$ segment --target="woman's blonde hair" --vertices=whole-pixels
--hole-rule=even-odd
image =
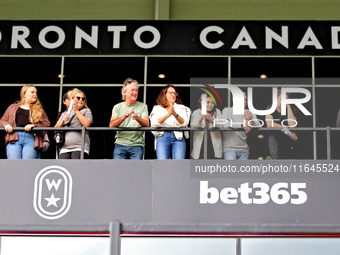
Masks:
[[[88,108],[87,103],[87,99],[85,93],[77,88],[75,88],[69,91],[68,92],[68,97],[71,101],[72,100],[78,95],[76,94],[80,94],[80,93],[84,95],[85,99],[84,104],[84,108]]]
[[[37,100],[29,106],[30,110],[30,114],[29,121],[33,124],[38,123],[43,121],[43,117],[42,116],[44,111],[41,103],[38,97],[37,96]],[[19,105],[23,105],[25,102],[25,95],[28,89],[32,87],[36,88],[35,86],[30,84],[31,85],[26,85],[22,87],[20,94],[20,98]]]

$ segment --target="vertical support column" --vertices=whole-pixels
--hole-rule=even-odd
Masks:
[[[207,153],[208,147],[207,149],[208,144],[207,140],[208,134],[208,127],[205,127],[204,130],[204,160],[207,160]]]
[[[170,0],[155,0],[155,20],[169,20],[170,18]]]
[[[312,104],[313,124],[313,128],[317,127],[316,126],[316,114],[315,89],[315,59],[316,58],[312,57]],[[313,150],[314,160],[318,159],[317,158],[317,139],[316,135],[317,133],[315,130],[313,133]]]
[[[331,160],[331,143],[330,132],[330,128],[331,127],[327,126],[326,134],[327,144],[327,160]]]
[[[81,130],[82,135],[81,146],[81,159],[84,159],[84,155],[85,143],[85,138],[86,130],[85,126],[82,126],[82,132]]]
[[[228,84],[231,84],[231,58],[229,55],[228,60]],[[230,90],[228,90],[228,102],[227,106],[230,107],[231,105],[231,99]]]
[[[63,94],[62,91],[63,85],[64,69],[64,56],[62,56],[61,59],[61,65],[60,80],[60,84],[59,99],[59,111],[61,111],[63,102],[62,99]]]
[[[148,56],[145,56],[144,59],[144,77],[143,84],[144,82],[143,89],[143,103],[146,104],[147,104],[146,100],[147,92],[147,79],[148,63]],[[145,148],[144,146],[143,153],[143,159],[145,159]],[[145,131],[143,134],[144,140],[145,138]]]
[[[144,82],[143,89],[143,103],[147,104],[146,103],[147,89],[147,70],[148,60],[148,56],[145,56],[144,59],[144,77],[143,84]]]
[[[59,102],[58,111],[60,112],[62,108],[63,100],[62,101],[63,93],[63,86],[64,70],[64,64],[65,58],[63,55],[61,58],[61,64],[60,79],[59,96]],[[58,159],[58,152],[56,149],[56,159]]]
[[[241,255],[242,254],[241,249],[241,239],[239,236],[236,240],[236,255]]]
[[[159,0],[155,0],[155,20],[159,20]]]
[[[121,243],[120,234],[120,222],[118,221],[111,221],[110,226],[110,255],[120,255],[120,247]]]

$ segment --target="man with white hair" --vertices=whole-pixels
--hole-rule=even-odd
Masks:
[[[124,84],[121,91],[124,102],[119,103],[114,106],[112,111],[112,115],[110,120],[109,127],[149,127],[149,122],[147,105],[143,103],[137,101],[138,95],[138,82],[129,78],[124,81]],[[124,159],[128,158],[133,159],[142,159],[143,157],[145,143],[143,131],[117,131],[114,151],[113,155],[113,159]]]

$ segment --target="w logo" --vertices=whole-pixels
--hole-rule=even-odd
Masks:
[[[33,205],[35,210],[37,214],[46,219],[52,220],[57,219],[65,215],[69,210],[71,206],[72,190],[72,178],[70,174],[66,169],[59,166],[51,166],[43,169],[38,173],[35,180]]]
[[[207,114],[206,105],[206,94],[202,95],[202,102],[201,111],[203,115]],[[215,95],[218,99],[222,107],[222,102],[220,97],[216,90],[214,88],[207,84],[202,84],[211,90]],[[216,106],[217,106],[217,103],[215,98],[213,94],[208,90],[204,88],[199,88],[209,95],[213,100]]]

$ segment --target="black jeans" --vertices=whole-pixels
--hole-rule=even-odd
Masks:
[[[281,131],[279,131],[275,134],[270,134],[268,140],[269,149],[270,155],[272,159],[296,159],[298,158],[297,151],[293,149],[297,143],[289,138],[287,135],[279,133]]]
[[[59,154],[59,159],[80,159],[81,157],[81,151],[71,151],[73,152],[68,152]],[[89,158],[89,156],[85,151],[84,153],[84,158],[87,159]]]

